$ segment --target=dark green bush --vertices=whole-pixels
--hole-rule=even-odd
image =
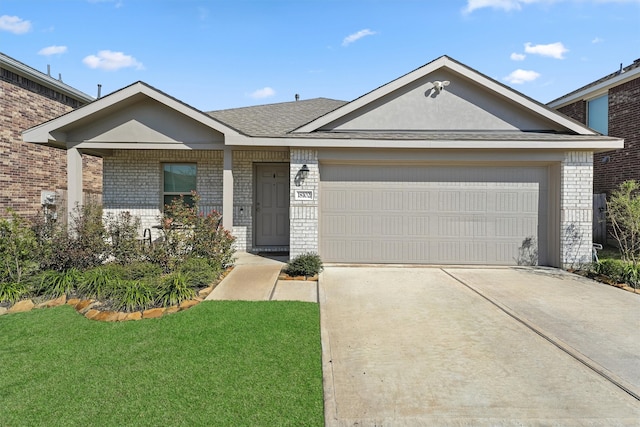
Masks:
[[[10,282],[0,282],[0,303],[4,302],[8,302],[12,304],[18,301],[25,295],[28,293],[28,290],[24,283]]]
[[[321,272],[323,268],[322,262],[318,254],[312,253],[306,253],[300,255],[289,261],[285,269],[286,273],[292,276],[300,276],[311,277]]]
[[[71,216],[69,229],[62,224],[40,228],[41,233],[39,240],[41,246],[40,250],[41,258],[40,262],[42,269],[62,271],[73,269],[83,270],[101,265],[108,256],[109,247],[106,241],[106,232],[102,220],[102,210],[101,206],[89,203],[75,208]]]
[[[132,263],[128,265],[124,268],[124,272],[122,277],[132,280],[147,279],[157,278],[161,276],[163,272],[162,266],[146,261],[138,261]]]
[[[210,261],[197,257],[188,257],[178,270],[179,272],[187,276],[192,287],[197,288],[207,287],[209,285],[220,275],[221,271],[219,267],[211,265]]]
[[[77,286],[77,292],[82,296],[87,298],[104,299],[108,299],[114,292],[115,285],[118,279],[122,278],[124,274],[124,269],[120,268],[113,268],[119,266],[113,265],[104,265],[83,272]]]
[[[36,251],[37,247],[37,239],[30,223],[19,216],[14,212],[9,209],[10,218],[6,219],[0,218],[0,281],[12,282],[18,284],[22,281],[24,276],[28,275],[36,269],[38,265],[36,261],[37,257]]]
[[[174,272],[165,277],[159,290],[158,300],[161,305],[166,306],[175,305],[185,300],[193,299],[195,296],[195,292],[191,285],[189,276],[181,272]]]
[[[134,311],[147,309],[155,305],[159,292],[159,288],[144,280],[133,280],[117,279],[115,284],[113,293],[111,296],[113,306],[116,310],[133,312]]]
[[[607,258],[602,260],[598,263],[594,264],[594,269],[596,273],[606,276],[613,281],[617,283],[625,283],[635,288],[640,288],[640,268],[632,262],[616,259],[611,259]]]
[[[82,277],[81,272],[74,268],[64,271],[49,270],[42,273],[39,277],[39,283],[36,290],[37,294],[52,298],[56,298],[63,295],[73,293],[76,289]]]

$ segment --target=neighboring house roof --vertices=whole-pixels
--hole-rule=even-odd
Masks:
[[[640,78],[640,58],[634,61],[631,65],[620,69],[615,72],[601,78],[593,82],[579,88],[563,96],[551,101],[547,105],[551,108],[559,108],[580,100],[593,98],[605,94],[611,88],[619,85],[636,78]]]
[[[255,136],[281,136],[299,127],[308,122],[317,118],[346,104],[348,102],[324,98],[313,99],[247,107],[213,111],[206,113],[246,135]]]
[[[74,99],[76,99],[84,103],[88,103],[94,100],[94,98],[64,83],[60,80],[54,78],[35,69],[0,52],[0,67],[28,78],[33,81],[51,89],[55,90]]]

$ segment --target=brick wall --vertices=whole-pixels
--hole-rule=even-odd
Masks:
[[[290,178],[290,259],[307,252],[313,252],[318,253],[319,225],[318,226],[319,212],[318,202],[320,177],[316,150],[291,149]],[[313,190],[313,200],[295,200],[295,190]],[[296,174],[305,163],[309,169],[308,175],[304,182],[296,183]]]
[[[141,218],[140,236],[145,228],[150,228],[154,239],[160,237],[160,231],[152,227],[159,224],[162,211],[162,163],[169,162],[197,163],[197,191],[201,197],[201,211],[208,214],[212,209],[222,213],[222,183],[223,151],[159,150],[114,150],[111,156],[104,158],[103,206],[105,215],[126,211]]]
[[[561,164],[561,183],[560,187],[561,195],[561,219],[560,230],[562,266],[566,268],[574,268],[591,261],[592,243],[592,224],[593,208],[592,204],[593,156],[592,152],[567,152]]]
[[[587,105],[586,101],[581,100],[560,108],[559,107],[558,111],[580,122],[581,123],[586,124],[587,117],[586,113]]]
[[[61,115],[80,106],[80,102],[61,93],[20,76],[8,70],[0,68],[0,217],[6,217],[6,208],[12,208],[23,216],[30,217],[35,216],[40,208],[40,194],[42,190],[54,191],[66,188],[66,152],[62,150],[23,142],[21,132],[29,128]],[[89,156],[83,156],[84,171],[83,176],[85,191],[99,194],[102,190],[102,159]]]
[[[236,248],[239,250],[253,250],[253,218],[254,186],[254,171],[253,167],[254,163],[289,163],[289,151],[269,151],[237,150],[233,152],[233,162],[232,162],[234,185],[234,214],[233,235],[236,236]],[[285,250],[288,248],[271,248],[275,250]]]
[[[594,193],[609,193],[625,180],[634,179],[640,181],[640,78],[635,79],[612,88],[608,92],[609,121],[608,126],[609,135],[625,139],[624,149],[594,154]],[[586,124],[586,102],[582,100],[559,109],[559,111],[581,122]]]

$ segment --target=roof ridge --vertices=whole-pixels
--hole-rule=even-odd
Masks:
[[[280,106],[280,105],[293,104],[307,103],[311,101],[326,100],[336,102],[348,102],[346,101],[324,97],[316,97],[307,99],[295,101],[287,101],[264,104],[251,105],[240,107],[235,107],[231,108],[221,109],[206,111],[206,113],[213,113],[229,111],[251,109],[263,107]]]

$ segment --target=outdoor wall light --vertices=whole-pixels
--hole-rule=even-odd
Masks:
[[[310,171],[307,165],[305,164],[304,164],[297,173],[295,177],[294,181],[297,186],[300,186],[308,176],[308,175]]]

